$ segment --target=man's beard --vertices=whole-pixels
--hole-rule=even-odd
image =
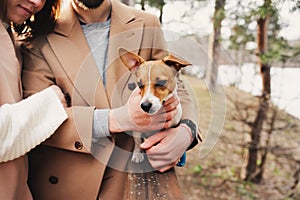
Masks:
[[[85,10],[93,9],[97,8],[102,4],[104,0],[74,0],[74,1],[77,5]]]

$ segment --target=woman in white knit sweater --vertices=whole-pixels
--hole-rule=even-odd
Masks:
[[[0,199],[13,200],[13,199],[32,200],[33,198],[27,183],[28,175],[28,161],[26,153],[52,135],[54,130],[60,126],[67,117],[62,104],[66,104],[64,96],[58,87],[54,87],[48,88],[33,96],[25,100],[22,100],[21,67],[22,67],[18,43],[11,28],[14,28],[16,35],[28,38],[33,38],[35,34],[40,35],[45,33],[54,26],[57,9],[61,0],[0,0],[0,107]],[[34,21],[27,20],[34,15]]]
[[[60,0],[55,1],[43,0],[0,0],[0,92],[0,162],[5,162],[19,157],[23,155],[31,149],[49,137],[67,117],[63,107],[66,102],[63,94],[59,88],[55,86],[49,88],[25,100],[22,100],[22,86],[20,81],[21,73],[21,59],[19,51],[19,43],[16,36],[20,36],[33,37],[33,30],[35,34],[43,34],[44,28],[37,30],[37,23],[42,24],[42,18],[52,16],[57,13],[52,13],[49,9],[59,4]],[[34,23],[27,19],[42,9],[44,9],[36,19],[41,19],[41,20]],[[47,26],[54,24],[54,17],[49,25],[47,22]],[[11,30],[14,28],[15,32]]]

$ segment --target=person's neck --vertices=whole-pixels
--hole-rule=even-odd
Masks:
[[[80,21],[83,23],[88,24],[107,21],[110,15],[111,9],[111,2],[110,0],[106,0],[97,8],[93,9],[85,10],[78,6],[77,5],[74,1],[72,1],[72,5],[78,16]]]

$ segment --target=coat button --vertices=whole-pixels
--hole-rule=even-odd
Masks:
[[[133,83],[128,83],[128,89],[132,91],[136,88],[136,86],[135,82],[131,82]]]
[[[49,182],[52,184],[57,184],[58,182],[58,178],[54,176],[50,176],[49,178]]]
[[[83,148],[83,144],[81,142],[77,141],[75,143],[75,145],[74,145],[77,150],[81,150]]]

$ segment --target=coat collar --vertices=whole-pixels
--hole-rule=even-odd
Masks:
[[[0,105],[6,103],[14,103],[20,101],[22,98],[22,90],[20,76],[21,78],[21,60],[18,43],[15,43],[9,34],[6,27],[0,22],[0,43],[1,41],[0,50],[0,66],[1,70],[0,79],[0,90],[4,93],[0,95]]]
[[[92,106],[101,107],[112,107],[119,106],[112,102],[112,96],[115,92],[121,88],[119,86],[127,83],[119,80],[126,80],[130,75],[126,67],[119,61],[118,50],[121,46],[133,51],[137,52],[141,44],[144,23],[142,19],[137,19],[134,13],[124,5],[116,0],[112,0],[111,25],[108,52],[108,70],[106,74],[107,80],[106,87],[104,87],[99,75],[97,67],[91,55],[89,47],[85,39],[76,14],[72,7],[71,2],[63,10],[63,15],[58,19],[54,34],[49,34],[48,39],[50,44],[68,76],[73,83],[74,87],[87,103]],[[88,84],[86,83],[88,79]]]
[[[126,6],[117,0],[112,0],[112,15],[114,15],[121,23],[126,24],[130,22],[136,18],[134,14],[132,12],[128,12],[128,9],[125,9]]]
[[[57,24],[54,31],[62,35],[67,36],[69,35],[74,27],[74,26],[78,21],[77,15],[73,9],[71,4],[71,0],[65,6],[62,10],[63,13],[59,19],[58,18]],[[112,15],[114,19],[125,25],[126,24],[134,20],[135,19],[135,15],[127,10],[123,10],[126,6],[120,2],[116,0],[112,0]]]

